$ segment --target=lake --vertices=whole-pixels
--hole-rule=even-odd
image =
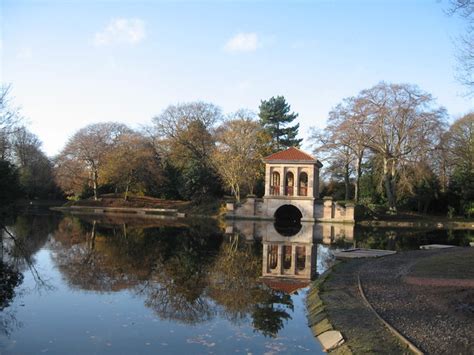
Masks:
[[[199,220],[126,219],[116,216],[73,216],[46,213],[12,217],[3,222],[14,238],[3,232],[2,240],[0,338],[0,353],[49,353],[58,354],[111,353],[115,354],[146,353],[254,353],[323,353],[307,325],[305,297],[311,282],[335,262],[331,251],[342,248],[361,247],[400,250],[417,249],[420,244],[435,243],[466,245],[474,238],[470,231],[454,231],[355,227],[351,225],[305,223],[296,227],[280,226],[270,222]]]

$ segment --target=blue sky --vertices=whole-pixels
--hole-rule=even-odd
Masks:
[[[104,121],[120,121],[137,128],[147,124],[169,104],[197,100],[209,101],[218,105],[226,112],[247,108],[257,111],[260,100],[276,95],[284,95],[294,111],[299,112],[300,136],[306,138],[310,126],[323,127],[330,109],[345,97],[354,95],[380,81],[412,83],[433,94],[439,104],[445,106],[453,119],[473,109],[473,100],[463,96],[464,88],[454,80],[455,56],[454,40],[463,30],[465,25],[460,18],[446,16],[447,0],[315,1],[92,1],[41,1],[1,0],[1,52],[0,75],[2,83],[12,83],[15,102],[29,121],[31,130],[39,136],[48,155],[57,154],[68,138],[78,129],[90,123]]]

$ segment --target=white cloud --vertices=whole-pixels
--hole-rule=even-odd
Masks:
[[[258,49],[261,45],[260,41],[256,33],[239,33],[234,36],[228,40],[224,47],[224,50],[231,53],[240,52],[252,52]]]
[[[94,46],[105,46],[117,44],[137,44],[146,38],[145,22],[143,20],[136,18],[118,18],[110,21],[108,25],[101,31],[96,33],[94,37]]]

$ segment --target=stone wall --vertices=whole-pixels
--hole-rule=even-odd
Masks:
[[[227,217],[232,218],[264,219],[273,220],[277,209],[284,205],[292,205],[298,208],[301,212],[303,217],[302,221],[340,222],[354,222],[354,205],[349,203],[343,206],[334,201],[329,197],[324,198],[322,204],[320,200],[297,198],[257,198],[249,197],[245,202],[240,204],[232,203],[227,203]]]

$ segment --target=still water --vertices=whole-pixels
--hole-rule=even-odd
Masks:
[[[282,229],[272,223],[199,221],[128,219],[66,216],[54,214],[16,216],[5,222],[14,239],[4,232],[2,238],[0,325],[0,353],[47,353],[60,354],[121,353],[125,354],[158,353],[268,353],[323,353],[307,326],[305,296],[311,281],[333,263],[332,250],[357,246],[400,250],[416,248],[422,243],[431,242],[463,245],[473,239],[469,232],[460,232],[356,228],[347,225],[305,224],[294,230]]]

